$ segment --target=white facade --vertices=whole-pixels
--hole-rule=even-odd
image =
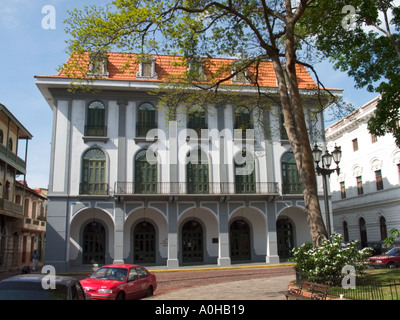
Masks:
[[[361,240],[361,246],[370,246],[379,248],[385,238],[392,228],[400,229],[400,149],[395,145],[395,140],[391,134],[380,137],[375,137],[368,132],[367,123],[374,112],[379,96],[348,116],[326,129],[327,142],[331,149],[335,144],[341,147],[342,153],[342,159],[340,163],[341,175],[332,174],[330,181],[332,196],[334,230],[344,235],[347,240]]]
[[[36,83],[53,110],[54,115],[49,193],[46,263],[54,265],[59,272],[82,266],[121,262],[160,265],[171,267],[189,264],[210,264],[229,265],[236,262],[256,262],[275,263],[287,258],[290,249],[310,239],[301,191],[284,192],[282,162],[290,150],[290,145],[277,134],[267,138],[254,123],[255,143],[254,179],[238,187],[232,160],[241,149],[217,135],[201,141],[200,148],[213,151],[207,154],[206,175],[202,183],[192,173],[199,168],[189,170],[187,164],[174,161],[179,150],[185,155],[185,142],[176,139],[189,126],[188,115],[183,107],[178,111],[176,122],[167,122],[163,109],[154,110],[154,122],[161,131],[156,136],[166,135],[165,147],[174,152],[166,153],[159,152],[160,157],[155,167],[150,168],[139,161],[140,152],[148,149],[157,142],[137,133],[143,124],[139,114],[142,106],[158,106],[157,96],[148,94],[149,89],[159,86],[153,81],[119,81],[95,80],[92,86],[103,91],[92,93],[71,93],[67,91],[70,80],[60,77],[36,77]],[[235,105],[209,105],[206,119],[207,129],[217,133],[233,134]],[[87,127],[93,102],[104,106],[104,131],[100,134],[87,134]],[[100,173],[102,182],[94,186],[100,188],[96,193],[86,179],[92,164],[104,166]],[[279,118],[264,110],[262,115],[273,130],[280,127]],[[140,182],[142,171],[155,175],[149,180]],[[315,130],[322,130],[322,114],[317,123],[309,124]],[[90,162],[89,155],[98,161]],[[249,89],[248,94],[257,94]],[[245,186],[253,189],[244,191]]]

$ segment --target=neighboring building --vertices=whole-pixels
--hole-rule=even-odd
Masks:
[[[23,214],[24,218],[18,222],[17,227],[20,238],[19,249],[18,266],[21,267],[31,264],[31,258],[35,249],[39,255],[39,263],[42,263],[45,255],[45,237],[47,213],[47,190],[43,189],[30,189],[25,181],[16,181],[16,198],[15,202],[23,206]]]
[[[4,105],[0,104],[0,272],[19,268],[21,259],[21,251],[23,239],[21,228],[24,223],[24,214],[23,203],[21,202],[22,196],[19,192],[16,177],[21,175],[25,177],[26,173],[26,166],[28,141],[33,137],[28,131]],[[20,158],[18,154],[25,154],[24,159]],[[26,141],[20,145],[20,140]]]
[[[158,88],[168,75],[183,73],[187,67],[175,63],[179,58],[158,55],[147,61],[130,65],[128,70],[121,72],[128,56],[117,53],[110,53],[88,64],[88,77],[97,70],[98,79],[93,79],[91,86],[95,91],[85,92],[68,90],[71,80],[63,73],[53,76],[35,76],[36,83],[54,113],[49,189],[46,252],[45,263],[53,265],[59,272],[78,267],[120,262],[160,265],[171,267],[190,264],[210,264],[229,265],[236,262],[260,262],[275,263],[288,258],[291,249],[310,239],[301,187],[290,145],[280,129],[281,125],[276,106],[270,111],[262,111],[261,116],[273,133],[268,139],[255,119],[255,111],[250,113],[233,105],[209,105],[207,114],[199,110],[188,113],[182,105],[176,114],[176,122],[167,123],[166,108],[157,108],[158,96],[147,92]],[[232,159],[242,157],[243,148],[228,143],[226,139],[236,128],[252,128],[255,133],[256,158],[249,159],[255,170],[237,175],[241,168]],[[186,129],[216,129],[216,135],[200,141],[191,156],[198,156],[202,161],[185,163],[175,161],[179,151],[179,156],[186,156]],[[313,96],[315,83],[304,68],[298,67],[298,77],[301,91],[305,97],[305,106],[316,106]],[[276,78],[271,63],[264,62],[259,76],[262,88],[277,96]],[[235,76],[229,86],[244,96],[242,106],[246,106],[246,95],[257,95],[257,88],[249,83],[249,77]],[[228,59],[211,59],[211,63],[199,64],[206,76],[224,64],[235,63]],[[309,121],[311,141],[318,139],[315,132],[323,133],[323,119],[320,113],[315,122]],[[158,136],[159,158],[149,162],[155,142]],[[146,134],[155,127],[161,130],[146,141]],[[216,151],[208,152],[209,147],[222,142]],[[183,134],[184,145],[176,138]],[[169,148],[169,154],[162,149]]]
[[[340,233],[344,236],[345,241],[360,240],[362,247],[370,246],[379,248],[392,228],[400,229],[400,149],[395,145],[395,140],[391,134],[387,134],[381,137],[377,137],[369,133],[367,123],[373,114],[380,97],[378,96],[346,117],[326,129],[326,137],[328,144],[331,148],[335,145],[340,146],[342,151],[342,159],[340,163],[340,175],[332,174],[330,181],[332,196],[334,230]]]

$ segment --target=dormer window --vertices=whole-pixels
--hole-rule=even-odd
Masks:
[[[148,58],[146,58],[139,62],[139,70],[136,76],[138,78],[151,79],[155,79],[159,78],[155,70],[156,62],[156,58],[152,57]]]
[[[188,60],[188,69],[187,67],[188,77],[189,77],[194,80],[203,81],[201,80],[206,80],[206,77],[204,71],[204,61],[205,60],[192,58]]]
[[[250,83],[247,67],[245,69],[242,61],[237,61],[232,64],[232,74],[234,74],[234,75],[231,80],[232,83],[246,84]]]
[[[90,61],[89,71],[88,72],[88,76],[101,77],[108,77],[109,73],[107,69],[108,56],[104,53],[98,52],[96,53],[91,53],[89,57]]]

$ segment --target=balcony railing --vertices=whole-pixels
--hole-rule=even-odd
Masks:
[[[26,162],[23,160],[16,154],[6,147],[0,143],[0,156],[3,160],[17,169],[23,173],[25,173],[26,169]]]
[[[115,185],[114,193],[120,195],[143,194],[278,194],[278,184],[275,182],[263,182],[247,183],[243,185],[238,185],[234,182],[195,183],[177,182],[153,182],[149,183],[121,182],[116,182]]]
[[[0,210],[4,211],[6,216],[9,212],[10,215],[14,216],[14,215],[23,217],[23,209],[22,205],[3,199],[0,198]]]
[[[106,183],[80,183],[80,189],[79,194],[82,195],[108,195],[109,193],[109,185]]]
[[[136,136],[139,137],[146,137],[148,131],[152,129],[157,128],[158,126],[156,122],[137,122],[136,125]]]
[[[301,183],[284,183],[286,184],[282,184],[282,194],[302,194],[303,192],[303,188]]]
[[[86,125],[85,128],[85,136],[104,137],[108,136],[107,135],[107,126],[102,126]]]

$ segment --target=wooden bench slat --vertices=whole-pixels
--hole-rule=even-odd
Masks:
[[[328,294],[329,286],[325,285],[308,282],[302,282],[298,288],[289,288],[287,292],[286,294],[285,292],[286,299],[289,300],[289,298],[294,298],[298,300],[326,300],[327,294]],[[310,292],[310,297],[306,296],[303,294],[303,290],[311,291]]]

